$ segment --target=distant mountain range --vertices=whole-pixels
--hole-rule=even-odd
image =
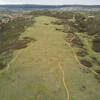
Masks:
[[[81,11],[100,11],[100,5],[39,5],[29,4],[26,4],[22,5],[0,5],[0,8],[4,8],[13,9],[20,9],[18,8],[23,9],[52,9],[63,10],[67,10],[71,11],[69,10],[78,11],[76,10]]]

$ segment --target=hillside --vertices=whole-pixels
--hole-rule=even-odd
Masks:
[[[38,16],[40,17],[35,17],[35,23],[34,23],[23,32],[21,33],[20,38],[21,39],[22,39],[26,37],[35,39],[35,42],[30,42],[26,48],[21,49],[17,50],[13,53],[14,55],[13,59],[8,63],[7,67],[8,68],[3,70],[3,71],[0,75],[0,100],[99,100],[100,98],[100,84],[94,76],[95,74],[91,72],[91,71],[79,64],[73,54],[73,50],[68,42],[66,42],[66,33],[58,30],[56,29],[63,29],[64,27],[63,25],[59,25],[51,23],[53,22],[60,21],[57,19],[52,17],[42,16]]]

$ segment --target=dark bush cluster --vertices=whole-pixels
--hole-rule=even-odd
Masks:
[[[85,57],[87,54],[88,56],[88,54],[87,50],[83,49],[79,49],[79,50],[76,54],[81,57]]]
[[[94,51],[100,53],[100,37],[95,37],[93,41],[93,47],[92,47]]]
[[[94,70],[99,74],[100,74],[100,70]]]
[[[75,36],[73,40],[72,41],[72,45],[76,46],[80,48],[83,48],[84,44],[82,42],[79,38],[78,36]]]
[[[29,43],[31,39],[27,38],[23,39],[24,40],[19,40],[20,34],[25,31],[25,28],[31,25],[32,23],[33,25],[33,21],[28,19],[28,20],[24,18],[18,18],[5,24],[1,24],[0,26],[0,65],[0,69],[3,69],[10,60],[7,60],[9,59],[7,58],[12,59],[13,55],[12,55],[14,50],[15,50],[27,47],[27,43]],[[1,59],[1,58],[5,58],[3,59]]]
[[[87,67],[92,67],[92,66],[91,62],[90,62],[86,60],[80,60],[81,64],[82,64]]]
[[[100,75],[95,75],[95,77],[100,84]]]

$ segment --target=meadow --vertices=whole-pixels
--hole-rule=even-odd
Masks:
[[[17,19],[17,21],[6,24],[8,26],[2,28],[1,27],[2,31],[4,39],[2,38],[0,43],[3,44],[0,48],[2,52],[1,53],[0,57],[5,59],[1,60],[0,61],[6,66],[4,67],[1,66],[0,81],[0,100],[100,100],[100,74],[99,58],[100,56],[99,51],[94,50],[95,45],[94,41],[97,35],[99,38],[99,34],[98,23],[96,27],[95,31],[91,34],[91,32],[85,27],[89,19],[88,18],[92,13],[88,13],[59,12],[53,11],[48,12],[34,11],[28,14],[34,16],[33,20]],[[92,25],[87,27],[92,28],[95,27],[91,24]],[[96,47],[99,48],[96,44]],[[6,56],[4,56],[6,52]],[[11,57],[8,55],[12,55]],[[8,62],[8,58],[10,59]],[[4,61],[7,63],[2,62]],[[98,19],[98,15],[97,16]]]

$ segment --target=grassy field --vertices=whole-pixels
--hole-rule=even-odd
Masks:
[[[64,26],[60,25],[55,25],[51,24],[52,21],[56,21],[57,19],[51,17],[41,16],[35,18],[36,23],[29,27],[26,31],[22,33],[20,38],[26,37],[30,37],[35,39],[36,41],[28,44],[28,47],[20,50],[18,50],[13,54],[15,55],[11,62],[8,65],[6,70],[0,74],[0,100],[69,100],[100,100],[100,84],[95,78],[93,73],[89,72],[81,66],[78,64],[73,55],[72,50],[66,42],[65,38],[67,34],[56,30],[56,28],[61,28]],[[61,71],[59,67],[59,63],[60,63],[63,71]],[[66,89],[64,85],[64,81],[66,84],[66,86],[68,90],[67,92]],[[64,76],[63,78],[63,73],[64,71]],[[63,81],[61,80],[64,79]],[[69,94],[69,99],[68,97]]]
[[[79,59],[86,59],[91,62],[93,66],[92,65],[92,69],[97,70],[99,70],[100,66],[99,63],[98,65],[96,61],[93,61],[92,57],[94,57],[99,60],[100,56],[100,54],[94,51],[93,52],[92,45],[93,45],[92,41],[94,37],[95,36],[89,36],[86,34],[76,33],[79,38],[80,36],[81,42],[82,40],[84,44],[84,48],[86,48],[88,52],[88,53],[89,54],[84,57],[79,57]],[[99,61],[98,60],[98,62],[99,62]]]

